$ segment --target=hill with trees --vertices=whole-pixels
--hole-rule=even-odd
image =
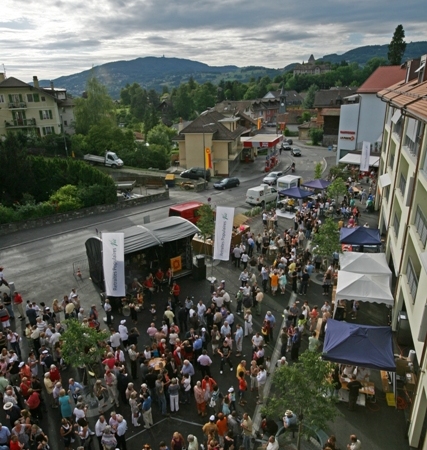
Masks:
[[[200,84],[208,82],[217,85],[222,81],[246,83],[251,80],[265,77],[274,78],[282,75],[292,69],[295,63],[280,69],[267,68],[260,66],[251,66],[240,68],[234,65],[218,66],[212,66],[196,61],[181,58],[151,57],[145,57],[127,61],[117,61],[103,64],[82,72],[53,79],[55,86],[67,88],[68,93],[79,97],[84,91],[89,78],[96,77],[106,88],[113,99],[119,99],[122,87],[136,83],[145,89],[160,92],[165,88],[171,89],[187,82],[191,79]],[[372,45],[353,49],[341,55],[331,54],[322,57],[317,61],[327,61],[333,64],[340,64],[344,60],[347,64],[356,63],[362,66],[366,65],[371,58],[382,58],[387,59],[388,45]],[[427,51],[427,41],[408,43],[402,60],[418,57]],[[51,80],[41,80],[39,84],[48,86]]]

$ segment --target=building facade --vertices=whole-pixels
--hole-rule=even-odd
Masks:
[[[215,111],[211,111],[201,115],[188,125],[183,128],[173,140],[178,143],[179,149],[179,165],[186,168],[197,167],[204,167],[205,154],[204,149],[209,148],[211,156],[212,166],[212,171],[214,175],[231,175],[239,163],[243,147],[240,137],[250,131],[239,124],[239,117],[228,117]]]
[[[304,74],[313,75],[319,75],[330,71],[330,63],[316,63],[315,59],[313,55],[311,55],[307,63],[296,64],[293,69],[293,76],[300,75],[306,75]]]
[[[393,312],[393,328],[396,332],[397,341],[404,340],[400,345],[415,350],[414,370],[416,383],[414,389],[408,392],[410,404],[408,436],[410,447],[426,449],[425,426],[427,403],[427,303],[426,299],[427,283],[427,140],[426,132],[427,114],[427,97],[426,54],[420,59],[411,61],[406,64],[406,75],[404,80],[379,92],[378,97],[386,104],[380,160],[377,205],[380,211],[379,226],[382,232],[387,234],[386,243],[386,254],[390,266],[396,275],[395,306]],[[407,336],[403,333],[405,324],[409,324]]]
[[[9,131],[21,131],[28,135],[36,135],[41,137],[53,134],[60,134],[64,131],[71,134],[73,130],[74,117],[72,100],[68,98],[64,89],[55,89],[52,84],[49,88],[40,88],[37,77],[33,77],[33,85],[25,83],[13,77],[5,78],[4,74],[0,72],[0,136],[5,134]]]
[[[355,102],[341,105],[338,139],[337,144],[337,162],[349,152],[361,151],[363,142],[371,142],[372,153],[378,152],[381,145],[385,111],[386,105],[376,94],[380,91],[403,80],[405,76],[405,69],[400,66],[382,66],[377,68],[365,82],[357,89],[356,93],[352,95]]]

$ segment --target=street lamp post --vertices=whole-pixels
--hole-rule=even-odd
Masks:
[[[63,117],[62,114],[60,115],[61,121],[62,133],[64,141],[65,150],[66,154],[67,159],[68,157],[68,151],[66,139],[64,125],[63,121]]]
[[[206,170],[207,172],[206,165],[206,158],[205,139],[205,135],[204,128],[208,126],[212,126],[216,124],[214,123],[207,123],[209,124],[205,124],[202,126],[203,130],[202,134],[203,136],[203,160],[204,178],[204,189],[206,189],[206,181],[207,183],[206,176]]]

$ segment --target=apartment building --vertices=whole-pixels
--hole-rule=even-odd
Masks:
[[[386,105],[380,161],[377,206],[380,211],[379,226],[382,232],[387,232],[386,253],[390,265],[396,276],[395,303],[393,318],[393,328],[397,333],[397,342],[405,324],[409,325],[406,340],[401,346],[415,351],[414,372],[416,381],[413,389],[407,391],[410,402],[408,436],[410,445],[415,448],[427,448],[425,423],[427,406],[427,295],[427,139],[426,135],[427,109],[427,83],[426,64],[427,54],[418,59],[406,62],[406,75],[404,80],[380,91],[377,95]]]
[[[6,78],[4,73],[0,73],[0,136],[5,134],[9,131],[16,131],[18,130],[30,135],[37,135],[42,137],[51,134],[60,134],[63,130],[69,134],[73,133],[73,124],[74,120],[73,109],[73,100],[67,97],[65,89],[60,89],[54,88],[53,84],[45,88],[40,87],[37,77],[33,77],[33,86],[13,77]]]

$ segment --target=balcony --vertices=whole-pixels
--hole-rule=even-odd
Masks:
[[[5,124],[6,128],[20,128],[35,127],[36,125],[36,120],[33,118],[29,119],[15,119],[11,121],[5,121]]]
[[[26,109],[27,107],[27,106],[26,102],[12,102],[14,103],[9,103],[8,107],[10,108],[8,109]]]

